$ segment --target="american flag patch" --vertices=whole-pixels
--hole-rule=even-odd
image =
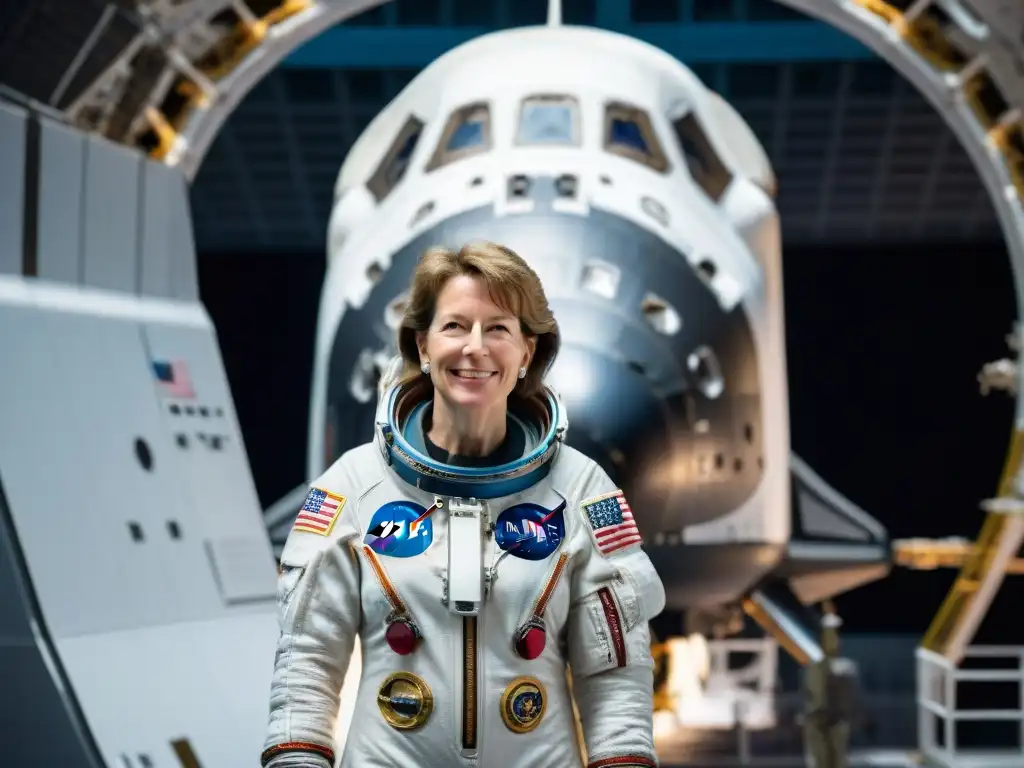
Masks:
[[[304,503],[295,520],[293,530],[313,533],[325,536],[329,535],[346,501],[346,497],[315,487],[308,494]]]
[[[160,390],[164,397],[182,399],[194,399],[196,395],[189,374],[187,364],[182,361],[170,361],[158,360],[152,362],[152,369]]]
[[[607,555],[642,543],[642,539],[622,490],[617,490],[582,502],[582,507],[593,532],[598,549],[602,555]]]

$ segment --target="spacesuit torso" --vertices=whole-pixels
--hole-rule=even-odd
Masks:
[[[590,766],[656,766],[652,729],[653,668],[647,623],[664,605],[663,587],[644,551],[624,497],[595,463],[560,442],[565,428],[556,398],[548,397],[549,416],[521,459],[495,468],[445,466],[431,459],[415,429],[399,431],[393,395],[378,419],[377,441],[347,452],[315,482],[284,549],[279,589],[281,631],[272,685],[270,726],[262,763],[272,767],[333,765],[333,735],[341,685],[357,633],[361,641],[363,666],[353,718],[341,762],[342,768],[482,766],[557,768],[582,764],[572,703],[576,699]]]

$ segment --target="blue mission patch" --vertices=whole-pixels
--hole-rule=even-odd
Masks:
[[[430,515],[435,507],[428,509],[411,501],[397,501],[384,504],[374,513],[363,542],[376,553],[387,557],[405,558],[417,556],[423,553],[432,543],[432,522]]]
[[[534,561],[545,559],[557,549],[565,535],[564,502],[553,510],[549,510],[537,504],[525,503],[515,505],[503,511],[498,517],[495,528],[495,539],[501,549],[518,558]]]

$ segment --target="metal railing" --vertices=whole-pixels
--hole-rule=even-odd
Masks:
[[[942,655],[922,648],[917,650],[917,699],[919,747],[924,758],[933,765],[949,768],[999,768],[1003,766],[1024,766],[1024,646],[976,646],[967,648],[962,663],[969,667],[984,659],[990,666],[1001,659],[1008,666],[996,669],[974,669],[952,664]],[[1016,744],[980,749],[962,748],[959,744],[958,724],[1016,723]],[[1002,683],[1016,684],[1016,705],[1000,708],[964,708],[961,703],[963,694],[971,695],[968,690],[972,686],[981,690],[976,698],[989,698],[995,685]]]

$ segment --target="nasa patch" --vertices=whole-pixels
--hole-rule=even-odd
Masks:
[[[525,503],[515,505],[503,511],[498,517],[495,528],[495,539],[501,549],[518,558],[533,561],[545,559],[557,549],[565,535],[564,511],[566,506],[564,501],[552,511],[537,504]]]
[[[501,695],[501,716],[506,726],[512,731],[520,734],[530,732],[538,726],[543,718],[546,706],[546,694],[543,684],[534,677],[520,677],[510,683]]]
[[[430,515],[436,507],[427,508],[410,501],[387,502],[374,513],[363,541],[374,552],[382,556],[402,558],[414,557],[423,553],[432,543],[432,523]]]

